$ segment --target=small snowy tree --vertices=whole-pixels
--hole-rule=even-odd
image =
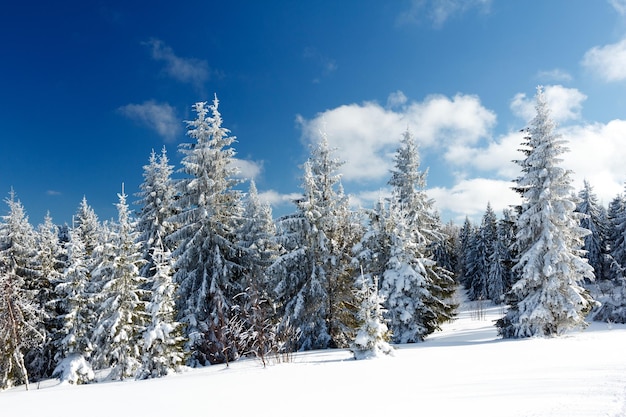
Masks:
[[[510,338],[557,335],[573,328],[586,326],[585,316],[593,306],[593,300],[580,284],[585,278],[593,279],[593,272],[583,255],[582,249],[584,235],[590,233],[579,226],[581,214],[575,213],[575,204],[573,200],[570,173],[559,166],[559,156],[565,152],[564,142],[555,131],[555,125],[550,117],[543,90],[539,86],[536,97],[536,115],[525,138],[524,151],[526,158],[519,162],[523,174],[517,181],[517,188],[522,193],[523,201],[517,223],[518,228],[516,240],[519,251],[519,260],[515,267],[520,272],[520,279],[513,286],[508,295],[510,308],[505,316],[496,323],[502,337]]]
[[[350,347],[355,359],[364,359],[392,354],[393,350],[388,342],[389,338],[389,332],[384,320],[382,304],[385,300],[379,295],[378,286],[378,281],[375,276],[372,283],[362,274],[361,276],[360,288],[357,293],[357,299],[360,300],[360,307],[358,313],[359,322],[361,323],[356,335]]]
[[[177,287],[173,280],[173,269],[171,265],[171,255],[165,248],[158,234],[156,234],[151,253],[154,271],[150,274],[152,278],[151,298],[146,308],[151,318],[143,336],[143,348],[142,365],[137,377],[141,379],[165,376],[173,372],[178,372],[185,363],[186,355],[184,348],[185,341],[182,324],[176,321],[177,312],[175,306],[175,299]]]

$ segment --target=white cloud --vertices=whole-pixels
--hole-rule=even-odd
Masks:
[[[51,196],[59,196],[63,194],[59,191],[53,190],[47,190],[46,193],[46,195]]]
[[[174,141],[181,131],[181,122],[176,116],[174,108],[166,103],[159,103],[152,100],[139,104],[128,104],[117,109],[119,113],[138,123],[155,131],[166,141]]]
[[[165,72],[171,77],[177,80],[185,83],[189,83],[199,88],[211,77],[211,71],[208,64],[205,60],[201,60],[193,58],[184,58],[177,56],[171,48],[158,39],[152,39],[144,43],[151,48],[152,58],[158,61],[163,61],[165,64]]]
[[[549,85],[544,88],[544,92],[546,100],[551,112],[551,117],[558,123],[579,119],[581,115],[582,103],[586,100],[587,96],[575,88],[567,88],[560,85]],[[528,122],[533,119],[536,113],[535,106],[535,97],[528,97],[523,93],[518,93],[513,98],[510,106],[513,113]]]
[[[256,179],[262,171],[263,164],[258,162],[244,159],[234,158],[231,163],[239,170],[237,177],[247,179]]]
[[[616,43],[607,45],[594,47],[585,53],[581,64],[608,82],[622,81],[626,79],[626,38]],[[619,3],[624,5],[624,2]]]
[[[626,159],[626,148],[623,144],[626,133],[626,120],[613,120],[606,124],[599,123],[586,125],[574,126],[562,130],[563,138],[567,140],[569,151],[562,156],[564,167],[573,171],[574,186],[577,190],[581,189],[585,178],[592,185],[598,197],[605,205],[619,193],[623,192],[626,179],[626,172],[623,167]]]
[[[293,204],[293,201],[297,199],[302,197],[302,193],[291,193],[283,194],[278,192],[274,190],[266,190],[268,191],[259,192],[259,199],[264,202],[274,207],[280,206],[288,204]]]
[[[435,27],[441,27],[447,20],[453,16],[463,14],[469,10],[475,8],[484,13],[490,12],[491,0],[412,0],[410,8],[400,13],[397,19],[397,24],[413,24],[421,21],[422,17],[425,16],[431,21]]]
[[[439,95],[428,96],[424,101],[407,103],[400,109],[385,108],[374,102],[345,105],[320,113],[309,121],[298,115],[297,122],[301,125],[303,140],[308,143],[318,142],[321,130],[327,133],[329,144],[336,149],[338,158],[346,162],[341,171],[345,181],[361,181],[378,180],[386,178],[392,165],[393,156],[398,146],[402,134],[408,127],[414,135],[421,148],[446,148],[459,144],[474,144],[481,139],[489,136],[496,119],[495,114],[482,106],[478,97],[458,94],[452,98]],[[395,92],[392,97],[400,97],[401,92]]]
[[[395,108],[400,107],[406,104],[408,100],[407,96],[401,91],[399,90],[393,93],[392,93],[388,96],[386,108]]]

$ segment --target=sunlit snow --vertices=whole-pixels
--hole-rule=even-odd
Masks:
[[[277,416],[323,415],[328,416],[371,416],[416,415],[500,417],[505,416],[626,416],[626,325],[610,325],[594,322],[585,332],[545,339],[502,340],[498,338],[492,322],[503,313],[503,307],[464,302],[458,318],[422,343],[397,346],[393,356],[356,361],[349,350],[323,350],[296,354],[290,363],[274,364],[265,368],[256,360],[244,360],[226,365],[215,365],[157,379],[138,381],[111,382],[74,386],[51,381],[31,385],[30,392],[18,387],[0,393],[0,413],[4,416],[186,416],[190,415]]]

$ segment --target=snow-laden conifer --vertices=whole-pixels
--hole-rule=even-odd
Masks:
[[[97,298],[101,300],[98,312],[98,320],[94,333],[96,359],[100,368],[112,367],[109,379],[123,379],[135,376],[141,362],[142,335],[146,326],[145,295],[143,288],[146,279],[140,275],[140,268],[144,263],[133,222],[130,216],[123,189],[117,205],[118,213],[118,222],[111,236],[111,247],[116,249],[99,264],[92,276],[102,282],[101,292]]]
[[[440,324],[451,319],[455,310],[450,301],[455,285],[451,272],[437,265],[432,256],[433,243],[443,238],[438,221],[432,210],[433,201],[427,197],[424,189],[427,171],[419,171],[420,160],[412,133],[407,130],[403,136],[395,157],[395,164],[389,184],[393,187],[387,223],[390,246],[390,257],[386,263],[386,269],[382,276],[381,293],[386,300],[385,307],[394,342],[404,343],[421,341],[427,335],[438,329]]]
[[[236,139],[222,125],[222,117],[218,110],[217,96],[210,106],[203,102],[196,103],[193,107],[197,117],[188,123],[188,135],[196,142],[181,145],[182,161],[182,171],[188,176],[176,182],[178,213],[167,221],[177,224],[177,229],[167,239],[175,245],[173,253],[175,260],[175,280],[179,286],[179,321],[184,322],[189,342],[188,347],[192,355],[190,359],[192,365],[202,365],[235,359],[238,355],[232,333],[227,325],[230,319],[233,297],[242,290],[241,280],[243,269],[240,264],[241,250],[236,243],[236,234],[241,213],[240,203],[241,193],[234,188],[240,181],[236,176],[238,171],[233,163],[235,151],[230,147]]]
[[[304,164],[303,197],[296,201],[298,211],[295,215],[287,216],[279,220],[280,240],[287,252],[279,258],[271,268],[272,274],[278,278],[277,294],[280,310],[283,314],[283,323],[289,323],[299,330],[298,349],[304,350],[337,346],[347,346],[355,327],[355,311],[352,292],[354,279],[351,250],[360,233],[360,228],[349,208],[347,196],[343,193],[338,170],[342,163],[335,158],[326,137],[323,133],[318,146],[312,148],[309,160]]]
[[[46,336],[43,321],[44,312],[36,299],[37,291],[33,268],[33,259],[35,247],[34,231],[29,223],[21,202],[17,200],[13,191],[5,201],[9,207],[9,213],[3,217],[0,226],[0,389],[19,384],[24,384],[28,390],[29,377],[24,358],[29,349],[45,342]]]
[[[44,314],[44,324],[47,337],[45,341],[30,351],[26,357],[26,361],[30,376],[36,380],[50,376],[55,366],[56,345],[60,336],[59,332],[61,324],[58,316],[62,313],[59,303],[59,297],[55,290],[57,285],[61,281],[62,273],[65,267],[64,259],[66,254],[60,242],[58,228],[53,222],[48,212],[44,218],[44,223],[38,226],[35,237],[34,275],[36,291],[36,300]]]
[[[608,279],[608,269],[610,265],[610,256],[608,255],[607,238],[608,230],[606,210],[600,205],[591,185],[586,179],[583,183],[583,187],[578,194],[579,201],[576,208],[576,212],[584,214],[579,223],[581,227],[590,231],[591,233],[584,237],[584,244],[585,256],[588,260],[589,264],[593,267],[595,279],[600,280]]]
[[[142,378],[151,378],[164,376],[174,372],[180,371],[186,360],[186,353],[184,349],[185,341],[182,324],[176,321],[177,312],[175,306],[177,287],[173,279],[173,271],[171,257],[157,233],[152,244],[151,258],[153,262],[151,277],[151,298],[145,309],[151,318],[143,334],[142,365],[137,377]]]
[[[385,300],[379,295],[378,284],[378,279],[374,276],[371,282],[363,273],[360,280],[356,284],[358,289],[356,298],[361,303],[358,312],[358,318],[360,325],[350,347],[355,359],[365,359],[392,354],[393,349],[388,342],[389,338],[389,332],[383,316],[383,309],[382,304]]]
[[[508,295],[509,311],[497,324],[500,335],[509,338],[558,335],[573,328],[586,327],[585,317],[593,305],[593,301],[587,292],[580,285],[585,278],[593,279],[593,272],[582,251],[583,239],[589,232],[579,226],[581,215],[574,212],[576,205],[573,199],[570,172],[560,167],[560,156],[566,151],[565,142],[555,131],[555,125],[550,116],[543,91],[540,86],[536,96],[536,113],[523,143],[525,158],[519,162],[523,174],[517,181],[517,188],[524,197],[517,223],[516,245],[519,251],[519,260],[515,266],[521,277],[513,286]]]
[[[243,250],[241,258],[243,266],[246,272],[244,277],[245,287],[243,292],[237,296],[238,302],[237,316],[235,319],[240,327],[240,349],[244,354],[257,356],[265,366],[267,354],[277,353],[279,349],[278,327],[277,318],[274,313],[274,303],[271,295],[273,282],[268,273],[268,269],[275,261],[280,253],[280,248],[276,241],[276,228],[272,215],[271,207],[260,200],[255,182],[251,180],[248,194],[245,199],[242,223],[238,234],[239,245]]]
[[[141,244],[146,262],[141,271],[142,276],[150,277],[155,271],[152,252],[156,249],[157,239],[166,245],[166,250],[171,249],[163,238],[169,236],[175,229],[175,225],[169,221],[175,213],[175,197],[176,193],[172,179],[173,167],[170,163],[164,146],[158,157],[153,149],[150,155],[149,163],[143,167],[143,182],[140,186],[140,192],[136,194],[140,199],[136,202],[140,207],[137,221],[138,239]]]
[[[93,351],[92,336],[96,318],[96,314],[94,310],[93,294],[90,290],[90,273],[82,235],[77,227],[70,230],[70,240],[66,243],[67,258],[66,262],[67,266],[55,291],[60,297],[59,303],[62,314],[58,317],[61,321],[57,346],[56,361],[57,365],[52,375],[58,377],[61,381],[76,384],[87,383],[94,379],[95,375],[91,363],[91,355]]]

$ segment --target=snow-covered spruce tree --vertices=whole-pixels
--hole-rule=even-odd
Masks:
[[[333,150],[329,148],[327,137],[323,134],[318,147],[312,148],[310,157],[304,165],[303,197],[296,201],[298,213],[279,219],[279,229],[283,232],[279,239],[286,251],[272,266],[271,273],[279,281],[276,290],[278,304],[283,317],[282,322],[291,324],[300,332],[296,348],[302,350],[348,346],[356,327],[353,287],[354,277],[351,250],[360,235],[360,227],[349,207],[347,198],[342,191],[338,170],[342,163],[333,156]]]
[[[624,244],[624,238],[626,231],[626,222],[624,216],[626,213],[626,202],[623,195],[619,193],[609,204],[607,214],[608,232],[607,237],[609,252],[608,270],[607,271],[608,279],[618,284],[624,276],[624,263],[626,260],[626,247]]]
[[[450,301],[456,285],[451,272],[437,265],[432,256],[433,242],[443,239],[437,217],[433,215],[433,201],[426,196],[425,187],[427,171],[419,171],[420,162],[416,144],[411,133],[407,130],[403,135],[400,146],[396,153],[395,164],[389,183],[392,187],[387,225],[390,239],[390,256],[382,277],[381,294],[386,300],[385,306],[390,329],[393,335],[393,341],[397,343],[408,343],[421,341],[429,334],[440,328],[440,324],[453,318],[455,307]]]
[[[517,189],[522,193],[523,201],[517,223],[518,228],[516,238],[519,260],[514,267],[519,270],[520,278],[513,286],[507,297],[510,307],[505,316],[497,322],[499,334],[506,338],[558,335],[570,329],[586,327],[585,317],[593,305],[593,300],[579,284],[586,278],[593,279],[593,270],[584,257],[582,249],[584,235],[590,233],[579,226],[581,215],[575,212],[576,204],[573,200],[570,172],[560,167],[560,156],[566,151],[565,142],[555,131],[555,124],[550,117],[543,90],[539,86],[536,97],[536,113],[523,143],[525,158],[518,162],[521,167],[522,174],[517,180]]]
[[[186,360],[187,355],[184,348],[185,341],[182,324],[176,321],[177,312],[175,308],[175,299],[177,287],[173,280],[173,270],[171,262],[171,253],[168,252],[157,233],[152,243],[151,258],[153,262],[153,270],[150,274],[152,285],[150,302],[146,305],[147,312],[150,316],[150,321],[143,335],[142,364],[137,376],[142,379],[165,376],[171,373],[180,371]]]
[[[191,353],[190,362],[192,366],[223,362],[237,358],[236,336],[227,325],[230,320],[233,297],[242,291],[241,280],[244,272],[240,262],[241,249],[236,243],[236,234],[241,213],[241,193],[234,188],[241,181],[235,177],[238,171],[233,162],[235,151],[230,147],[235,140],[222,125],[222,118],[218,110],[217,96],[210,106],[203,102],[194,104],[193,108],[197,115],[196,119],[188,122],[188,135],[197,142],[190,144],[182,144],[180,150],[183,155],[182,170],[188,177],[176,181],[178,212],[167,222],[173,222],[179,226],[167,239],[175,245],[173,253],[175,260],[175,281],[179,286],[178,320],[185,324],[188,347]]]
[[[163,244],[167,244],[162,239],[170,234],[175,230],[176,226],[168,221],[175,213],[175,191],[172,179],[173,167],[170,163],[164,146],[158,157],[153,149],[150,155],[149,163],[143,167],[143,174],[144,180],[140,187],[140,192],[136,194],[139,199],[136,203],[140,206],[137,222],[137,229],[140,233],[137,239],[141,242],[146,264],[142,267],[141,275],[149,278],[155,271],[152,253],[156,247],[157,235]],[[171,250],[169,246],[164,250]]]
[[[279,352],[277,327],[278,323],[273,310],[274,303],[270,295],[272,291],[272,282],[267,274],[268,269],[279,256],[280,248],[276,241],[276,226],[273,220],[271,208],[268,204],[262,203],[258,195],[255,182],[251,180],[248,194],[244,202],[244,209],[242,222],[238,235],[239,246],[243,249],[242,258],[242,265],[245,269],[245,290],[238,296],[239,306],[236,319],[241,327],[241,337],[239,349],[246,355],[253,355],[260,359],[262,363],[266,365],[266,355]]]
[[[9,214],[3,217],[3,221],[0,225],[0,389],[21,383],[25,384],[28,390],[29,376],[23,356],[31,349],[46,340],[45,329],[43,325],[43,311],[36,298],[38,293],[32,267],[35,248],[34,232],[30,224],[20,201],[15,199],[15,195],[12,190],[9,198],[5,200],[9,207]]]
[[[596,280],[605,280],[608,276],[608,269],[610,266],[607,243],[607,238],[608,230],[606,210],[599,203],[591,185],[586,179],[583,183],[583,188],[578,194],[579,201],[575,211],[584,215],[579,223],[581,227],[590,231],[591,233],[584,237],[584,244],[585,256],[588,260],[589,264],[593,267]]]
[[[500,304],[504,302],[504,295],[511,288],[512,275],[510,269],[512,264],[511,259],[511,253],[509,247],[510,244],[507,238],[508,226],[507,220],[502,219],[497,222],[497,236],[494,242],[493,250],[489,258],[487,282],[488,294],[488,298],[496,304]],[[505,217],[507,215],[505,210]]]
[[[103,283],[98,299],[101,300],[98,312],[98,321],[94,331],[95,353],[99,368],[112,367],[109,379],[123,379],[135,376],[141,364],[141,355],[142,337],[148,319],[145,309],[145,292],[142,288],[147,280],[140,275],[140,269],[144,262],[139,244],[137,242],[137,233],[134,229],[134,224],[130,216],[123,188],[117,205],[118,213],[118,222],[111,236],[111,247],[115,248],[111,255],[103,258],[101,263],[93,272],[93,277]]]
[[[358,318],[360,325],[355,337],[350,346],[355,359],[366,359],[391,354],[393,349],[388,342],[390,334],[383,317],[384,311],[382,305],[384,299],[380,296],[378,288],[378,280],[375,276],[372,282],[362,274],[360,280],[356,284],[357,288],[360,287],[357,291],[356,297],[360,304],[358,312]]]
[[[49,212],[44,219],[44,223],[39,225],[35,237],[34,275],[36,291],[36,300],[40,308],[44,313],[44,320],[45,332],[47,336],[45,341],[29,352],[25,359],[31,378],[37,380],[51,376],[55,366],[56,346],[59,340],[62,323],[58,316],[62,314],[59,303],[59,297],[55,290],[58,283],[60,283],[65,264],[65,252],[60,241],[58,228],[53,222]]]
[[[55,358],[57,365],[52,375],[64,382],[79,384],[90,382],[95,376],[90,360],[93,351],[92,336],[96,318],[93,299],[94,295],[90,290],[90,273],[82,235],[79,228],[72,228],[70,232],[70,238],[66,245],[67,257],[66,266],[60,282],[56,285],[55,291],[60,298],[59,303],[62,314],[58,317],[61,322],[58,341],[56,343],[57,352]]]
[[[470,258],[468,253],[472,247],[472,240],[476,231],[474,226],[468,217],[466,217],[462,227],[460,228],[458,240],[456,249],[458,261],[456,273],[459,281],[465,288],[469,288],[471,284],[470,276],[469,272],[470,268]]]
[[[490,298],[489,280],[488,279],[491,266],[491,262],[497,238],[497,221],[495,213],[492,208],[489,202],[483,216],[481,224],[474,237],[472,245],[470,270],[471,274],[470,280],[471,284],[468,288],[468,295],[471,300],[485,300]]]

